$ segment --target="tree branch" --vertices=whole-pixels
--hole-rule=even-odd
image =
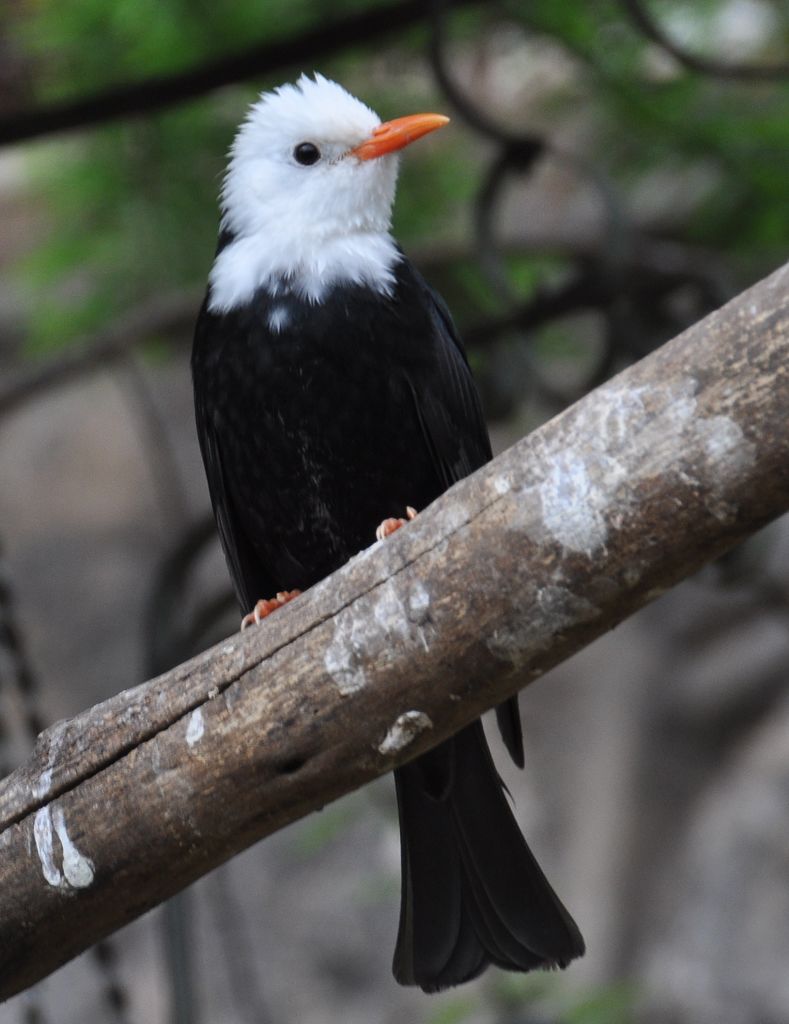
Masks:
[[[180,73],[152,76],[137,82],[122,84],[82,99],[61,102],[0,117],[0,147],[51,133],[88,127],[126,117],[144,114],[193,99],[223,86],[294,67],[302,68],[333,54],[387,35],[401,32],[427,17],[424,0],[399,0],[399,2],[375,5],[364,10],[326,21],[285,38],[263,41],[248,48]],[[480,0],[451,0],[454,8]]]
[[[659,23],[648,11],[643,0],[621,0],[623,10],[635,26],[644,36],[662,49],[688,70],[709,76],[755,82],[764,82],[777,81],[789,77],[789,62],[784,61],[772,64],[735,63],[704,56],[687,50],[672,39]]]
[[[0,789],[0,997],[19,991],[253,842],[437,743],[603,633],[680,579],[789,508],[789,265],[585,398],[455,487],[393,538],[374,546],[255,630],[236,636],[158,679],[129,690],[42,734],[31,758]]]
[[[88,372],[98,370],[130,354],[134,349],[155,337],[184,331],[193,325],[204,292],[195,290],[184,290],[155,298],[115,318],[112,323],[86,338],[72,342],[65,351],[43,363],[26,367],[0,381],[0,419],[49,389],[63,385]]]

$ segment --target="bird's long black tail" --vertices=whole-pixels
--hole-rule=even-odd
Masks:
[[[490,754],[480,721],[395,773],[402,845],[402,895],[400,925],[393,968],[397,981],[433,992],[471,979],[492,963],[509,970],[526,971],[542,967],[564,966],[584,952],[584,941],[575,923],[557,897],[527,845],[514,818]]]

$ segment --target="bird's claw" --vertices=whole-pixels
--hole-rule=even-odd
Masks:
[[[406,506],[406,518],[387,518],[376,529],[376,538],[379,542],[389,536],[417,516],[417,512],[412,506]]]
[[[252,610],[241,619],[241,631],[253,624],[258,624],[266,617],[287,603],[299,596],[302,592],[296,589],[290,591],[278,592],[275,598],[258,600]]]

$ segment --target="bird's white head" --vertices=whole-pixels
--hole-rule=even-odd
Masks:
[[[397,173],[398,151],[412,141],[448,122],[445,116],[421,113],[382,124],[376,113],[337,84],[318,74],[263,94],[251,108],[234,141],[221,195],[222,225],[232,238],[218,255],[211,273],[209,305],[214,312],[225,312],[247,303],[261,286],[273,294],[294,293],[310,301],[319,303],[331,286],[341,282],[364,283],[386,294],[392,289],[398,252],[389,232]]]

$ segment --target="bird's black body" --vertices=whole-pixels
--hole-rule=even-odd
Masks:
[[[376,526],[389,515],[402,514],[407,504],[422,509],[452,483],[489,459],[490,451],[474,388],[461,352],[451,340],[447,316],[406,261],[398,267],[398,299],[388,300],[364,286],[336,287],[320,305],[259,291],[249,305],[220,317],[202,309],[196,332],[193,361],[198,428],[213,500],[239,601],[248,610],[261,594],[282,589],[306,589],[374,541]],[[268,317],[279,309],[288,321],[277,334],[268,327]]]
[[[309,588],[373,541],[377,524],[411,506],[422,509],[454,482],[489,460],[491,452],[476,389],[447,310],[406,259],[395,266],[396,285],[390,298],[365,285],[337,284],[317,303],[260,289],[249,303],[221,316],[203,306],[197,326],[192,361],[198,431],[216,519],[242,612],[279,591]],[[479,721],[396,774],[403,854],[402,910],[394,968],[397,980],[433,991],[475,977],[489,962],[517,971],[566,963],[583,952],[583,939],[534,860],[514,820],[486,744]],[[516,701],[499,708],[499,723],[510,753],[522,765],[522,745]]]

